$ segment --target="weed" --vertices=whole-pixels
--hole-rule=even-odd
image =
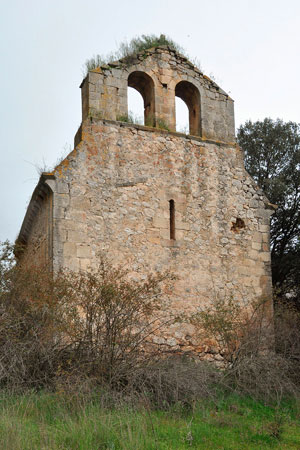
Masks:
[[[158,36],[152,34],[150,35],[142,35],[138,37],[135,37],[128,42],[126,40],[120,44],[118,50],[105,56],[95,55],[86,61],[83,70],[84,77],[91,70],[99,68],[102,66],[111,64],[118,60],[120,64],[131,64],[136,58],[137,52],[145,58],[147,56],[146,51],[151,48],[162,46],[167,46],[171,49],[175,50],[189,58],[184,49],[181,47],[169,37],[162,34]],[[192,63],[201,69],[200,64],[198,60],[194,59]]]
[[[141,117],[137,116],[135,116],[130,110],[128,114],[118,115],[116,119],[118,121],[119,121],[132,124],[142,125],[143,123],[143,121]]]
[[[165,121],[165,120],[161,118],[157,118],[156,121],[156,127],[160,129],[164,129],[165,130],[170,131],[170,129],[168,125]]]

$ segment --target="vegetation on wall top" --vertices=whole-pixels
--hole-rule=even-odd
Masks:
[[[99,54],[94,56],[86,61],[84,67],[84,74],[86,75],[89,71],[100,67],[103,65],[111,63],[118,60],[122,60],[123,63],[128,64],[133,60],[136,54],[149,49],[164,45],[183,54],[188,57],[185,52],[183,48],[181,47],[174,41],[169,37],[163,34],[159,36],[153,34],[148,35],[141,35],[141,36],[132,38],[129,42],[125,41],[120,44],[118,50],[105,56]]]

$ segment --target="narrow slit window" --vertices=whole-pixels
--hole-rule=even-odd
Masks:
[[[175,204],[174,200],[170,200],[169,202],[170,216],[170,238],[171,240],[175,240]]]

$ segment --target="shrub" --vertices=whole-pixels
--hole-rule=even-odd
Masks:
[[[289,364],[289,376],[295,383],[299,383],[300,361],[300,312],[298,308],[292,304],[281,302],[276,302],[274,322],[275,322],[275,345],[276,353],[285,359]]]
[[[165,321],[162,317],[162,300],[160,290],[161,284],[171,277],[169,273],[149,275],[145,281],[128,281],[128,272],[120,268],[114,268],[106,263],[101,263],[96,271],[78,273],[63,274],[74,290],[67,300],[68,308],[72,310],[71,326],[67,332],[68,339],[74,351],[74,365],[79,364],[80,370],[84,369],[85,373],[97,378],[113,384],[126,382],[131,373],[137,369],[140,364],[145,364],[153,358],[153,350],[148,342],[149,338]]]
[[[222,377],[222,373],[215,367],[203,361],[196,360],[186,355],[172,355],[166,358],[160,358],[155,361],[148,367],[143,367],[134,372],[127,387],[128,392],[137,393],[140,397],[145,399],[151,405],[163,409],[167,409],[173,405],[180,406],[184,408],[193,409],[198,400],[209,399],[211,400],[216,399]]]
[[[150,275],[144,281],[130,281],[127,270],[112,267],[108,262],[101,262],[95,271],[77,273],[63,270],[54,275],[45,267],[38,267],[10,264],[11,250],[2,251],[0,305],[0,385],[11,387],[33,387],[50,386],[57,379],[80,378],[82,374],[98,382],[103,382],[116,385],[124,383],[138,367],[147,365],[152,359],[154,351],[148,342],[150,335],[166,322],[162,315],[162,298],[160,294],[160,286],[172,278],[169,273]]]
[[[241,357],[250,353],[255,354],[262,350],[271,346],[274,341],[273,327],[272,318],[270,312],[270,302],[263,300],[255,301],[248,304],[237,300],[232,297],[227,297],[223,298],[216,298],[197,313],[191,319],[193,323],[198,329],[201,337],[214,340],[223,356],[228,367],[234,365]]]
[[[49,272],[44,270],[25,270],[21,271],[15,267],[9,273],[10,284],[9,288],[1,292],[0,303],[0,384],[12,387],[45,385],[51,381],[58,367],[62,358],[61,352],[64,346],[61,339],[61,333],[59,317],[60,302],[56,295],[57,287],[53,283]]]
[[[285,395],[300,395],[299,372],[299,361],[300,343],[298,326],[300,317],[294,310],[292,315],[288,309],[283,308],[275,313],[276,333],[276,340],[274,333],[274,318],[272,314],[270,302],[262,300],[246,304],[231,298],[216,299],[191,318],[194,325],[198,327],[200,335],[213,339],[224,359],[225,367],[223,373],[222,383],[225,388],[266,401],[275,400],[279,403]],[[294,345],[290,344],[292,339]]]

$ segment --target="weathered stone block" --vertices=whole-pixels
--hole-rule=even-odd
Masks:
[[[65,216],[65,208],[63,208],[59,206],[55,206],[53,209],[53,218],[56,219],[63,219]]]
[[[65,242],[63,248],[64,256],[67,257],[73,257],[77,256],[76,253],[76,244],[71,242]]]
[[[262,243],[256,242],[252,242],[252,248],[255,250],[261,250],[262,245],[260,244]]]
[[[86,236],[86,234],[79,231],[77,231],[69,230],[67,233],[67,239],[69,242],[80,243],[84,243],[87,239],[88,241],[88,236]]]
[[[159,216],[155,216],[153,219],[153,226],[157,228],[165,228],[165,229],[169,228],[169,220],[167,218]]]
[[[91,250],[89,246],[87,245],[78,245],[77,243],[77,251],[76,253],[77,257],[82,258],[90,258],[91,256]]]
[[[69,188],[67,183],[66,182],[59,179],[56,182],[56,192],[59,194],[68,194],[69,192]]]

